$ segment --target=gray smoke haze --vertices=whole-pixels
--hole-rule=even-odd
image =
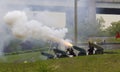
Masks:
[[[3,1],[5,0],[0,0],[0,58],[3,54],[3,50],[4,46],[8,44],[11,39],[12,39],[11,34],[7,26],[7,25],[4,24],[3,18],[5,14],[9,9],[7,8],[8,6],[7,7],[7,2]]]
[[[14,37],[11,32],[9,28],[5,23],[3,19],[4,16],[7,12],[15,10],[25,10],[23,11],[27,12],[28,21],[29,19],[33,19],[33,17],[30,13],[29,15],[29,11],[32,11],[33,9],[37,10],[35,9],[38,8],[33,6],[37,6],[39,7],[42,6],[44,6],[50,4],[51,8],[47,8],[47,7],[44,9],[40,11],[42,11],[46,10],[49,11],[50,9],[59,10],[59,9],[52,7],[55,6],[57,1],[57,5],[58,4],[60,0],[58,1],[59,0],[54,1],[56,0],[52,1],[52,0],[51,1],[47,0],[39,0],[39,2],[38,4],[38,0],[33,0],[35,1],[31,0],[0,0],[0,39],[1,37],[0,44],[0,56],[4,55],[3,54],[3,50],[4,46],[6,46],[12,38],[13,40],[14,38]],[[50,28],[46,26],[43,26],[44,29],[45,27],[48,31],[49,29],[52,34],[52,36],[55,36],[54,33],[55,31],[56,35],[58,35],[60,36],[57,36],[61,38],[65,35],[59,35],[59,32],[62,32],[60,33],[64,34],[63,30],[67,32],[67,30],[65,29],[60,29],[56,30],[56,28]],[[28,22],[25,26],[28,24],[32,25],[29,27],[27,28],[30,28],[31,26],[36,27],[35,26],[31,24],[34,23],[36,24],[34,25],[38,25],[39,22],[34,20],[32,20]],[[18,34],[15,35],[18,35],[19,37],[20,34],[25,33],[26,30],[29,30],[27,29],[23,29],[24,32],[22,32]],[[18,28],[14,28],[14,30],[17,30],[17,31],[15,31],[11,30],[15,33],[17,33],[17,32],[18,30],[20,28],[16,29]],[[27,32],[27,34],[25,36],[27,35],[28,38],[29,37],[34,37],[29,35],[29,36],[28,35],[29,34],[31,33],[29,32]],[[35,36],[39,38],[40,36],[38,37],[36,32],[35,34],[32,34]],[[43,38],[43,40],[48,40],[44,38]],[[20,22],[19,23],[17,26],[19,26]],[[42,23],[39,24],[42,26]],[[44,35],[43,33],[42,38]],[[52,4],[53,6],[51,6]],[[54,32],[52,32],[53,30]],[[39,5],[41,5],[39,6],[38,5]],[[23,37],[22,38],[23,40]],[[25,37],[24,38],[25,40]]]
[[[57,29],[53,27],[50,27],[49,23],[53,20],[48,20],[43,18],[49,18],[46,15],[47,12],[42,15],[42,18],[41,15],[39,15],[36,17],[34,16],[34,12],[33,14],[29,14],[29,12],[33,12],[37,11],[37,12],[41,11],[42,12],[46,11],[55,12],[61,12],[66,14],[66,19],[67,27],[69,30],[66,38],[73,39],[74,35],[74,4],[74,0],[0,0],[0,31],[2,31],[0,35],[2,40],[0,42],[0,50],[2,53],[3,47],[6,41],[9,42],[9,38],[10,40],[12,36],[13,37],[9,29],[8,25],[6,25],[3,19],[3,18],[7,13],[15,10],[19,10],[16,16],[18,16],[21,18],[15,19],[14,20],[15,14],[14,17],[10,17],[10,19],[12,18],[13,20],[9,21],[8,19],[7,23],[8,22],[13,34],[20,38],[24,40],[31,37],[33,38],[40,39],[40,38],[45,41],[48,40],[52,39],[58,41],[57,39],[63,39],[67,31],[66,28]],[[89,12],[88,14],[89,4],[89,0],[78,0],[78,27],[79,39],[82,36],[86,36],[94,32],[92,31],[96,29],[91,30],[92,28],[87,29],[86,27],[89,27],[89,23],[93,21],[88,22],[89,18],[88,19]],[[15,28],[19,26],[21,28]],[[44,31],[45,33],[40,34]],[[49,36],[50,35],[48,38],[47,34],[47,32]],[[31,28],[34,28],[32,31]],[[37,29],[40,27],[41,29]],[[92,16],[94,15],[89,14]],[[39,33],[37,33],[38,31],[39,31]],[[46,29],[47,31],[44,30]],[[39,30],[41,30],[41,33],[40,31]],[[25,13],[26,11],[26,15]],[[91,17],[90,19],[92,19]],[[23,14],[20,14],[21,13]]]

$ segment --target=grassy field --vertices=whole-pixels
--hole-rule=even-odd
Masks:
[[[36,60],[40,59],[40,52],[32,52],[30,53],[26,53],[13,55],[7,55],[1,58],[0,61],[1,62],[13,63],[24,62],[25,60],[32,61],[33,60],[34,62],[34,58]]]
[[[109,37],[104,39],[106,41],[104,42],[111,43],[120,43],[120,38],[116,39],[115,37]],[[91,39],[91,41],[99,43],[104,41],[103,40],[103,39],[104,38],[95,38]]]
[[[49,60],[40,60],[40,55],[39,55],[40,53],[38,52],[28,53],[17,55],[9,55],[4,58],[7,62],[8,63],[5,63],[1,61],[0,64],[0,72],[120,72],[120,49],[118,50],[110,50],[105,52],[105,54],[101,55],[96,55],[82,56],[70,58],[53,59]],[[31,59],[35,59],[34,60],[32,63]],[[2,58],[1,60],[3,60]]]

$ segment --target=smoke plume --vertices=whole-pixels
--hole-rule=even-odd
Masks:
[[[66,36],[65,35],[67,32],[67,28],[63,28],[55,29],[57,28],[47,26],[40,22],[35,20],[28,20],[26,13],[23,11],[10,11],[12,12],[8,12],[4,17],[4,20],[10,28],[14,36],[20,39],[24,40],[30,38],[36,39],[40,40],[41,38],[41,40],[46,41],[50,40],[55,42],[59,42],[63,40],[62,39]]]

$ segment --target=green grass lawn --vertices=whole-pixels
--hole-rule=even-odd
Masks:
[[[109,38],[105,40],[108,42],[116,43],[120,43],[120,38],[116,39],[117,38]]]
[[[24,62],[26,60],[31,61],[33,60],[31,59],[36,60],[40,59],[40,52],[33,52],[29,53],[26,53],[13,55],[7,55],[1,58],[0,61],[0,62],[4,62],[5,61],[9,63],[13,63],[16,62],[16,63],[20,62]]]
[[[120,72],[120,49],[118,50],[112,50],[106,51],[106,53],[102,55],[96,55],[82,56],[70,58],[53,59],[49,60],[40,60],[39,56],[39,52],[28,53],[17,55],[10,55],[6,56],[6,58],[8,62],[9,63],[5,63],[1,62],[0,65],[0,72]],[[34,57],[36,59],[35,62],[30,62],[32,61],[28,60]],[[22,61],[19,59],[24,59],[23,61]],[[23,62],[25,61],[24,60],[29,61],[27,62]],[[16,60],[18,60],[18,61],[17,63]],[[20,63],[19,61],[20,60]]]

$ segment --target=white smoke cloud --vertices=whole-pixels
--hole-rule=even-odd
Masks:
[[[35,20],[31,20],[29,21],[27,17],[25,12],[23,11],[10,11],[12,12],[8,12],[4,17],[4,19],[7,24],[8,25],[9,25],[12,31],[13,35],[14,35],[18,38],[23,39],[23,40],[28,38],[41,39],[45,41],[52,40],[50,41],[55,41],[57,42],[64,38],[66,33],[67,33],[67,28],[63,28],[57,29],[53,27],[49,27],[40,22]],[[46,20],[47,22],[47,19]]]
[[[50,5],[54,6],[53,5],[54,2],[56,5],[56,1],[42,0],[40,0],[40,2],[36,1],[38,0],[33,1],[35,0],[29,0],[29,2],[26,0],[0,0],[0,39],[1,37],[0,44],[0,56],[3,56],[3,52],[5,45],[6,47],[8,43],[9,45],[10,40],[13,39],[14,39],[14,37],[11,33],[8,27],[9,25],[11,29],[13,34],[18,38],[23,39],[23,40],[28,38],[29,37],[35,38],[37,39],[41,39],[45,41],[46,40],[51,40],[53,38],[54,41],[62,40],[57,38],[64,38],[65,34],[67,31],[67,29],[65,28],[57,29],[57,30],[54,28],[49,27],[52,22],[54,23],[59,22],[57,23],[61,23],[61,21],[55,21],[58,19],[56,19],[51,22],[51,19],[48,20],[50,21],[47,21],[48,17],[50,18],[52,17],[46,16],[45,15],[49,13],[47,12],[42,14],[45,14],[40,18],[43,19],[39,22],[37,21],[34,21],[37,19],[38,20],[40,15],[36,15],[39,16],[34,20],[31,21],[28,21],[28,19],[33,19],[34,15],[33,17],[31,13],[30,15],[28,12],[31,11],[31,7],[29,7],[31,3],[31,5],[39,5],[41,6],[50,3],[48,4],[53,3]],[[27,14],[27,15],[22,11],[14,11],[14,13],[10,12],[11,13],[7,15],[9,16],[7,16],[6,12],[7,14],[8,11],[12,11],[13,10],[23,10],[28,13]],[[34,25],[33,21],[34,22],[39,24],[40,23],[41,25],[42,27],[40,28],[42,28],[42,29],[38,29],[39,28],[35,26]],[[45,30],[50,30],[50,32],[48,31],[46,31],[43,33],[40,32],[38,33],[35,31],[40,30],[43,32],[44,30],[43,31],[43,26],[44,26],[44,28],[48,28]],[[4,21],[3,18],[5,14],[6,14],[6,17],[8,17],[8,18],[4,18],[5,19],[5,23]],[[45,10],[49,11],[50,9],[49,7],[45,9]],[[48,34],[44,34],[48,32],[50,36],[45,36]],[[56,10],[58,10],[58,8],[53,8]],[[34,27],[34,29],[34,30],[29,29],[32,28]],[[49,26],[46,26],[42,24],[45,24]],[[66,4],[66,2],[61,2],[64,3]],[[27,26],[27,24],[29,25],[31,26]],[[59,26],[62,26],[60,25],[56,24]],[[5,24],[6,21],[7,25]],[[49,24],[47,24],[47,23],[51,23]],[[59,3],[58,0],[57,2]],[[45,19],[46,17],[47,19]],[[54,19],[53,17],[52,19]],[[36,23],[35,25],[37,25]],[[31,27],[32,25],[33,27]],[[41,23],[40,22],[43,22]]]

